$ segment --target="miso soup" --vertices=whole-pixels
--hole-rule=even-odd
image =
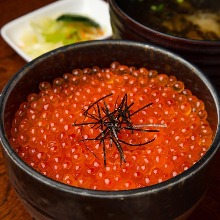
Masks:
[[[171,35],[179,37],[200,40],[220,40],[220,1],[218,0],[213,1],[207,0],[116,0],[120,8],[128,15],[133,19],[142,24],[152,29]]]

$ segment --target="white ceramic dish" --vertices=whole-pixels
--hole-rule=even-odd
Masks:
[[[104,35],[99,39],[106,39],[112,37],[112,32],[108,7],[108,3],[107,3],[102,0],[67,0],[63,1],[57,1],[27,14],[12,21],[3,26],[1,30],[1,35],[6,42],[25,60],[29,62],[33,59],[18,46],[21,44],[21,36],[24,30],[30,27],[30,21],[36,18],[54,16],[55,14],[72,13],[85,15],[93,19],[100,24],[104,31]]]

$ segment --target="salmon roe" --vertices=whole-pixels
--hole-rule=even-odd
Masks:
[[[143,67],[139,69],[122,65],[114,61],[109,68],[101,68],[97,67],[82,69],[75,69],[70,73],[65,73],[62,78],[55,78],[52,83],[42,82],[39,86],[40,94],[29,94],[26,102],[22,103],[16,113],[12,124],[10,142],[15,151],[26,163],[39,172],[55,180],[69,185],[96,190],[124,190],[145,187],[165,181],[183,172],[193,165],[204,155],[211,145],[213,132],[207,120],[207,114],[204,103],[192,94],[190,90],[185,89],[183,82],[177,80],[176,76],[169,76],[159,73],[155,70],[148,70]],[[112,92],[112,95],[105,98],[105,103],[112,112],[127,93],[128,106],[132,103],[131,111],[136,111],[149,103],[154,103],[131,117],[133,125],[166,125],[166,127],[159,127],[159,132],[150,132],[134,131],[123,129],[118,134],[118,138],[123,141],[132,144],[140,145],[136,146],[121,143],[124,157],[126,162],[121,162],[119,152],[115,144],[111,144],[110,140],[105,140],[106,167],[104,161],[103,145],[99,141],[91,140],[83,143],[82,139],[91,139],[97,137],[102,130],[94,128],[92,124],[85,126],[71,126],[75,122],[79,123],[88,122],[83,113],[93,103]],[[90,109],[92,114],[97,115],[94,109]],[[149,144],[142,145],[140,144],[152,140]]]

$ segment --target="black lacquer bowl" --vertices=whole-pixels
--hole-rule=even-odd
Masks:
[[[66,46],[45,54],[29,63],[16,73],[8,83],[2,92],[0,100],[0,136],[3,148],[3,152],[11,183],[22,202],[32,216],[36,219],[42,220],[49,219],[63,220],[70,219],[78,220],[93,219],[107,220],[108,219],[118,220],[173,219],[185,219],[195,208],[206,192],[212,179],[214,160],[216,157],[220,139],[219,120],[219,108],[220,104],[218,96],[215,90],[210,82],[203,73],[194,66],[176,55],[158,47],[154,47],[141,43],[127,41],[113,40],[95,41],[87,42]],[[185,172],[165,182],[145,188],[125,191],[96,191],[73,187],[57,182],[42,175],[34,170],[21,160],[12,148],[8,140],[10,133],[11,123],[15,113],[18,108],[20,103],[26,100],[27,95],[34,92],[39,92],[38,87],[39,83],[43,81],[52,82],[53,79],[75,68],[81,68],[97,66],[102,67],[108,67],[113,60],[129,66],[144,67],[151,69],[155,69],[168,75],[173,74],[185,83],[185,87],[190,89],[198,98],[204,100],[209,117],[208,119],[214,131],[215,137],[212,145],[203,158]]]
[[[130,15],[125,12],[126,4],[130,1],[124,0],[124,4],[122,0],[121,0],[109,0],[110,15],[113,34],[113,39],[124,39],[142,42],[149,43],[154,45],[159,46],[174,52],[180,55],[190,62],[202,69],[204,73],[211,77],[211,78],[216,85],[220,85],[220,41],[215,41],[195,40],[184,38],[177,37],[166,34],[145,26],[133,19]],[[208,2],[208,4],[213,1],[216,5],[216,7],[220,8],[220,1],[212,0],[203,0]],[[200,0],[194,0],[195,2]]]

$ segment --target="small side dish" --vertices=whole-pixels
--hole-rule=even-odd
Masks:
[[[102,0],[66,0],[64,1],[57,1],[27,14],[8,23],[1,28],[1,34],[3,38],[21,57],[27,61],[30,61],[41,54],[56,48],[70,43],[74,43],[83,40],[83,41],[93,39],[106,39],[112,37],[112,32],[108,7],[108,3]],[[60,21],[56,26],[54,22],[58,17],[65,14],[77,15],[78,21],[80,16],[89,18],[99,25],[99,30],[92,29],[92,31],[95,35],[91,36],[84,32],[84,27],[81,33],[76,35],[74,40],[69,38],[65,39],[62,35],[71,36],[75,30],[69,30],[68,25],[63,25],[64,21]],[[62,37],[60,42],[55,36],[48,36],[56,34],[58,38]],[[45,36],[41,36],[45,34],[45,29],[50,32]]]

